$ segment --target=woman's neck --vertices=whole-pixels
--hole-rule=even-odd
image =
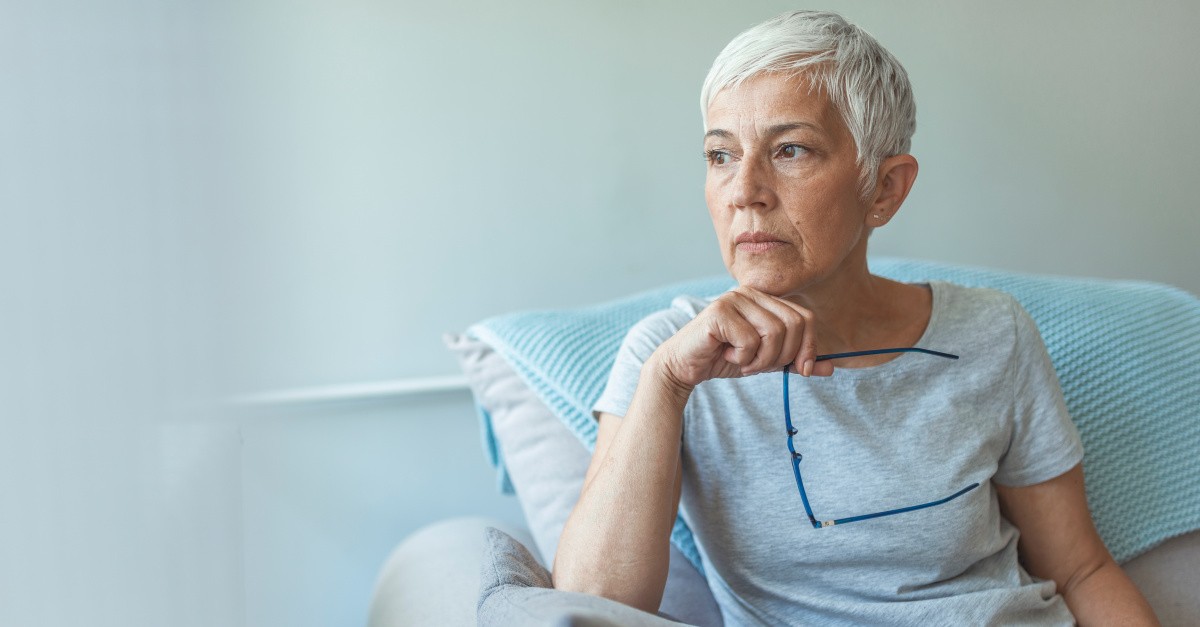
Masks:
[[[907,347],[917,343],[927,327],[932,308],[932,296],[929,289],[871,275],[864,258],[861,263],[844,266],[837,273],[789,298],[813,313],[817,335],[818,351],[823,354],[880,348]],[[867,366],[885,362],[896,356],[885,355],[838,362],[842,366]]]

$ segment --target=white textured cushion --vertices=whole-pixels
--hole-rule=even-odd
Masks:
[[[493,431],[543,565],[552,565],[559,537],[580,492],[591,455],[582,444],[550,411],[522,381],[495,351],[484,343],[464,335],[446,337],[446,344],[456,353],[478,403],[490,414]]]
[[[446,335],[446,344],[457,356],[477,401],[490,415],[493,433],[523,511],[543,566],[550,568],[565,523],[580,494],[591,454],[571,432],[518,376],[500,355],[483,342],[461,335]],[[670,550],[670,568],[660,612],[694,625],[721,625],[720,612],[704,578],[673,544]]]

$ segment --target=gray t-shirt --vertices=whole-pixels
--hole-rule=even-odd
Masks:
[[[944,504],[893,515],[814,529],[804,509],[788,449],[783,407],[782,372],[708,381],[696,387],[685,409],[682,445],[683,480],[680,513],[693,532],[709,582],[727,625],[784,624],[951,624],[956,625],[1073,624],[1073,618],[1052,581],[1033,580],[1017,561],[1017,529],[1000,515],[994,484],[1027,486],[1061,475],[1082,460],[1082,444],[1067,412],[1054,370],[1033,320],[1011,296],[998,291],[932,281],[933,313],[918,347],[960,355],[958,360],[908,352],[876,367],[836,370],[832,378],[789,376],[791,414],[805,492],[817,521],[852,517],[937,501],[976,483],[980,486]],[[627,335],[595,413],[626,414],[642,365],[657,346],[691,320],[710,300],[680,297],[667,309],[643,319]]]

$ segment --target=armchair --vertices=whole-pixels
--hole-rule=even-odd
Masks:
[[[1005,290],[1019,299],[1039,325],[1062,385],[1067,404],[1084,440],[1088,496],[1097,526],[1109,549],[1143,591],[1164,624],[1200,624],[1200,572],[1193,567],[1200,557],[1200,409],[1200,300],[1191,294],[1159,284],[1030,275],[901,259],[872,259],[875,273],[905,281],[938,279]],[[484,321],[446,342],[458,355],[479,407],[486,454],[498,471],[499,488],[517,493],[529,527],[515,529],[481,519],[459,519],[434,524],[410,536],[398,547],[381,571],[370,614],[373,627],[475,623],[478,601],[480,624],[499,617],[488,596],[549,585],[542,568],[551,565],[559,534],[579,492],[596,434],[590,408],[603,388],[611,361],[626,329],[643,316],[665,306],[677,294],[716,294],[732,285],[727,276],[683,283],[580,310],[514,313]],[[721,624],[720,614],[704,580],[704,569],[686,526],[678,520],[672,536],[671,570],[659,620],[699,625]],[[595,597],[562,612],[518,614],[529,624],[626,624],[635,619]],[[508,607],[530,602],[528,597],[506,599]],[[509,560],[498,573],[490,558]],[[508,535],[484,532],[488,526],[502,528]],[[539,599],[539,607],[559,606]]]

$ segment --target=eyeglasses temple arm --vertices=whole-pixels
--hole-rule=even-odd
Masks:
[[[959,356],[943,352],[927,349],[915,347],[908,347],[906,348],[889,348],[820,355],[815,358],[815,361],[820,361],[852,357],[882,354],[911,352],[922,353],[945,358],[954,359],[959,359]]]
[[[789,399],[788,374],[786,369],[783,374],[783,387],[785,420],[788,436],[787,443],[792,459],[792,464],[796,482],[808,519],[815,529],[819,529],[822,525],[815,517],[809,503],[800,472],[799,467],[802,455],[795,450],[793,438],[798,432],[794,427],[791,420]]]
[[[980,484],[975,482],[952,495],[948,497],[931,502],[913,506],[895,509],[876,513],[837,519],[829,522],[828,526],[838,525],[847,523],[893,515],[919,510],[940,505],[955,499],[965,494],[978,487]]]

